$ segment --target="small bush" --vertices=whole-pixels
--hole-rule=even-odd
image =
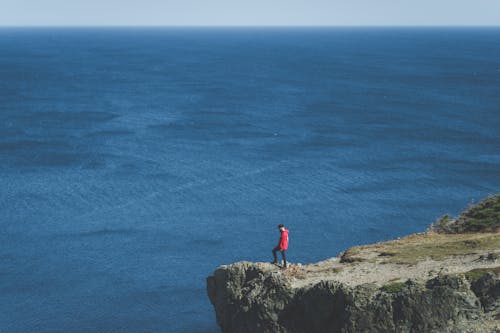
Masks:
[[[430,230],[440,233],[457,233],[480,232],[494,232],[500,230],[500,193],[489,197],[483,200],[476,205],[470,205],[468,209],[461,213],[457,218],[453,219],[450,215],[446,215],[440,218],[431,226]]]
[[[464,275],[467,279],[470,282],[474,282],[478,280],[483,276],[489,272],[496,274],[500,274],[500,267],[495,267],[493,268],[482,268],[474,269],[465,273],[464,274]]]
[[[340,263],[350,263],[366,261],[362,258],[355,255],[359,255],[359,251],[355,248],[350,248],[340,255]]]
[[[434,225],[440,230],[448,230],[449,228],[449,224],[450,224],[454,221],[449,214],[446,214],[438,219],[435,223]]]
[[[402,291],[405,285],[405,283],[403,282],[396,282],[388,284],[387,284],[381,287],[381,290],[387,293],[394,294]]]
[[[479,203],[475,206],[473,206],[460,215],[457,220],[463,224],[467,232],[492,231],[497,231],[500,227],[500,195],[497,195],[489,197]]]

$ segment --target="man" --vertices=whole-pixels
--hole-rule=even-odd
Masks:
[[[280,251],[283,259],[284,265],[283,263],[283,268],[287,268],[287,264],[285,252],[287,250],[288,246],[288,235],[289,231],[285,228],[283,224],[278,224],[278,228],[281,234],[281,236],[279,240],[278,245],[272,250],[274,258],[273,264],[277,264],[277,256],[276,251]]]

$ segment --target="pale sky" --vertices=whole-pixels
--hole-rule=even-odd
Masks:
[[[274,0],[0,0],[0,26],[226,26],[392,26],[500,26],[500,0]]]

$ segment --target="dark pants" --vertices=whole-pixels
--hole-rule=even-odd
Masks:
[[[279,246],[277,246],[271,251],[273,252],[274,262],[277,263],[277,256],[276,252],[280,251],[284,262],[284,265],[286,268],[287,264],[286,257],[285,252],[286,252],[285,250],[281,250]]]

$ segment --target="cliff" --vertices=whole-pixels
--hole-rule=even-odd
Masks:
[[[483,205],[490,213],[473,216],[494,216],[493,220],[488,220],[487,228],[474,227],[474,232],[449,233],[458,225],[462,231],[469,221],[461,218],[472,210],[470,209],[457,218],[440,219],[429,232],[413,235],[396,240],[351,248],[337,257],[317,263],[305,265],[293,264],[284,271],[271,264],[242,262],[219,267],[207,280],[207,291],[216,313],[217,322],[223,332],[364,332],[369,333],[384,332],[449,332],[500,333],[500,240],[498,212],[500,196],[494,196],[492,205],[481,203],[473,209]],[[475,219],[475,226],[482,224]]]

